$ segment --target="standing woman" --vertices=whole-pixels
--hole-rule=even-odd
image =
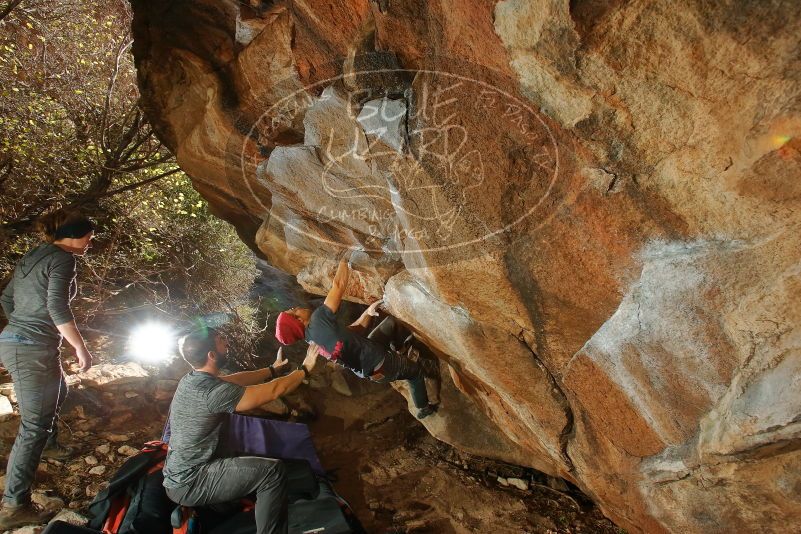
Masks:
[[[74,347],[82,372],[92,366],[92,358],[76,325],[69,304],[76,293],[76,256],[83,256],[91,246],[94,230],[92,221],[78,213],[56,212],[45,217],[40,224],[47,242],[30,250],[16,265],[11,279],[0,297],[0,303],[9,323],[0,334],[0,359],[12,377],[21,417],[20,425],[7,465],[5,487],[0,514],[0,531],[48,519],[31,506],[31,486],[41,457],[64,460],[75,451],[58,443],[56,419],[67,392],[60,359],[59,349],[63,337]]]

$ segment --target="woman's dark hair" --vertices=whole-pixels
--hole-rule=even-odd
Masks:
[[[51,243],[58,240],[66,238],[81,238],[95,230],[95,225],[92,220],[78,212],[70,210],[57,210],[41,217],[38,222],[39,229],[44,236],[45,240]]]
[[[209,352],[215,351],[216,347],[216,339],[220,332],[213,328],[201,328],[190,333],[180,339],[178,343],[179,351],[183,358],[188,363],[194,368],[203,367],[206,363]]]

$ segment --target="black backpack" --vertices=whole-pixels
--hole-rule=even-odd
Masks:
[[[153,441],[146,444],[139,453],[126,460],[111,480],[108,487],[99,493],[89,507],[89,512],[92,518],[87,526],[91,529],[99,530],[106,534],[173,534],[173,529],[170,523],[170,515],[176,506],[168,498],[164,489],[162,469],[167,452],[167,444],[160,441]]]
[[[193,509],[177,506],[169,500],[163,487],[163,468],[168,446],[162,441],[148,442],[141,452],[125,461],[110,482],[108,487],[97,495],[88,509],[92,518],[88,524],[89,530],[63,530],[64,534],[100,531],[104,534],[183,534],[194,528],[205,534],[255,534],[256,526],[252,504],[245,499],[226,504]],[[316,532],[323,534],[352,534],[365,532],[347,503],[335,493],[327,479],[316,475],[306,460],[283,460],[286,468],[289,509],[289,533]],[[171,516],[175,519],[175,524],[171,524]],[[61,534],[60,530],[52,534]]]

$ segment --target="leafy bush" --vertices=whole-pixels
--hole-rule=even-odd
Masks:
[[[228,312],[234,319],[230,326],[235,341],[247,352],[257,331],[255,312],[245,298],[256,272],[252,253],[243,245],[229,225],[211,215],[206,204],[176,164],[173,156],[159,141],[140,109],[135,70],[130,52],[130,12],[126,0],[97,3],[87,0],[28,0],[0,5],[0,193],[0,279],[9,273],[20,256],[38,241],[33,229],[38,216],[61,207],[79,208],[99,221],[94,250],[87,255],[79,271],[81,293],[75,304],[77,319],[107,333],[119,336],[121,326],[132,316],[160,315],[180,321],[211,312]]]

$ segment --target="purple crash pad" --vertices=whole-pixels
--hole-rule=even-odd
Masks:
[[[231,414],[224,428],[217,454],[221,457],[244,456],[256,456],[283,459],[300,459],[307,460],[315,474],[325,475],[316,452],[308,426],[304,424],[266,419],[235,414]],[[169,418],[166,423],[162,440],[168,443],[170,435]]]

